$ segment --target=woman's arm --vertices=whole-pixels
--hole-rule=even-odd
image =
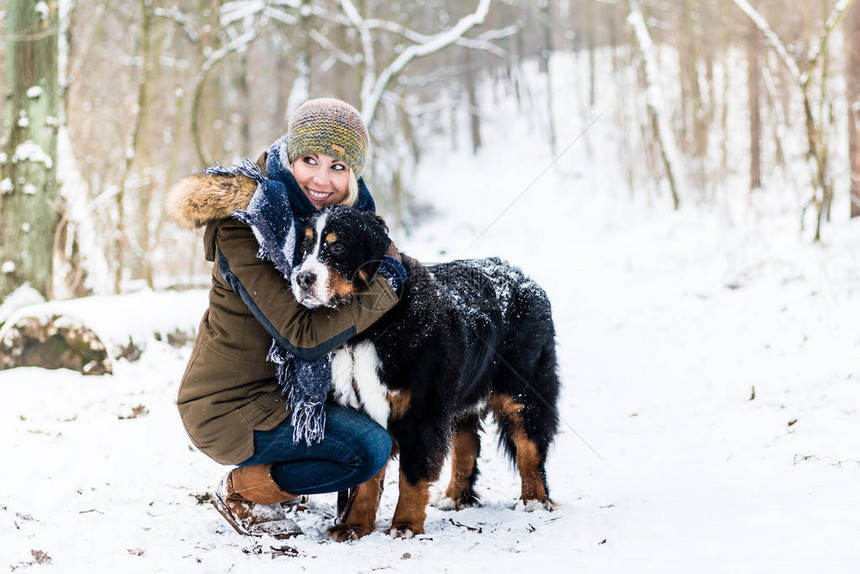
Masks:
[[[369,327],[397,302],[396,294],[383,277],[377,275],[368,289],[336,309],[323,308],[307,309],[295,300],[288,281],[271,264],[256,257],[258,243],[250,228],[237,220],[229,219],[219,224],[216,241],[218,251],[216,258],[221,278],[239,295],[267,332],[285,348],[301,359],[308,361],[314,361]]]

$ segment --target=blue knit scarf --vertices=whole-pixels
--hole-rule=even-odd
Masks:
[[[257,165],[247,158],[227,169],[217,163],[203,172],[212,175],[243,175],[256,181],[258,186],[246,210],[236,210],[233,216],[251,227],[259,244],[258,258],[271,262],[288,281],[294,265],[298,264],[296,251],[297,235],[316,210],[304,194],[288,168],[285,135],[269,148],[266,164],[267,178]],[[324,405],[331,386],[331,354],[312,362],[300,360],[273,340],[267,359],[275,364],[277,380],[287,398],[287,405],[290,409],[294,444],[303,441],[309,446],[324,440],[325,418]],[[359,195],[355,208],[375,212],[375,204],[362,179],[359,179]]]

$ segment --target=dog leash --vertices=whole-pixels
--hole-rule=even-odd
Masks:
[[[348,516],[356,496],[357,489],[354,488],[338,491],[337,508],[338,516],[337,514],[336,524],[344,524]]]

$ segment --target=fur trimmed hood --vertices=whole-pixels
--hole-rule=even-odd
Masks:
[[[203,172],[182,178],[168,190],[165,207],[168,216],[178,225],[186,229],[193,229],[230,216],[237,210],[245,210],[258,187],[258,182],[244,174],[207,173]],[[265,162],[265,154],[261,159]]]

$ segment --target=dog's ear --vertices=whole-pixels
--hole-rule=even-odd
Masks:
[[[391,242],[387,234],[389,229],[382,218],[372,213],[349,208],[357,217],[361,225],[357,228],[358,238],[361,243],[364,252],[362,256],[363,260],[357,273],[357,277],[365,286],[369,285],[376,273]]]
[[[389,230],[383,218],[371,212],[360,212],[365,224],[366,232],[362,234],[365,244],[368,248],[373,259],[381,261],[391,242],[388,236]]]

